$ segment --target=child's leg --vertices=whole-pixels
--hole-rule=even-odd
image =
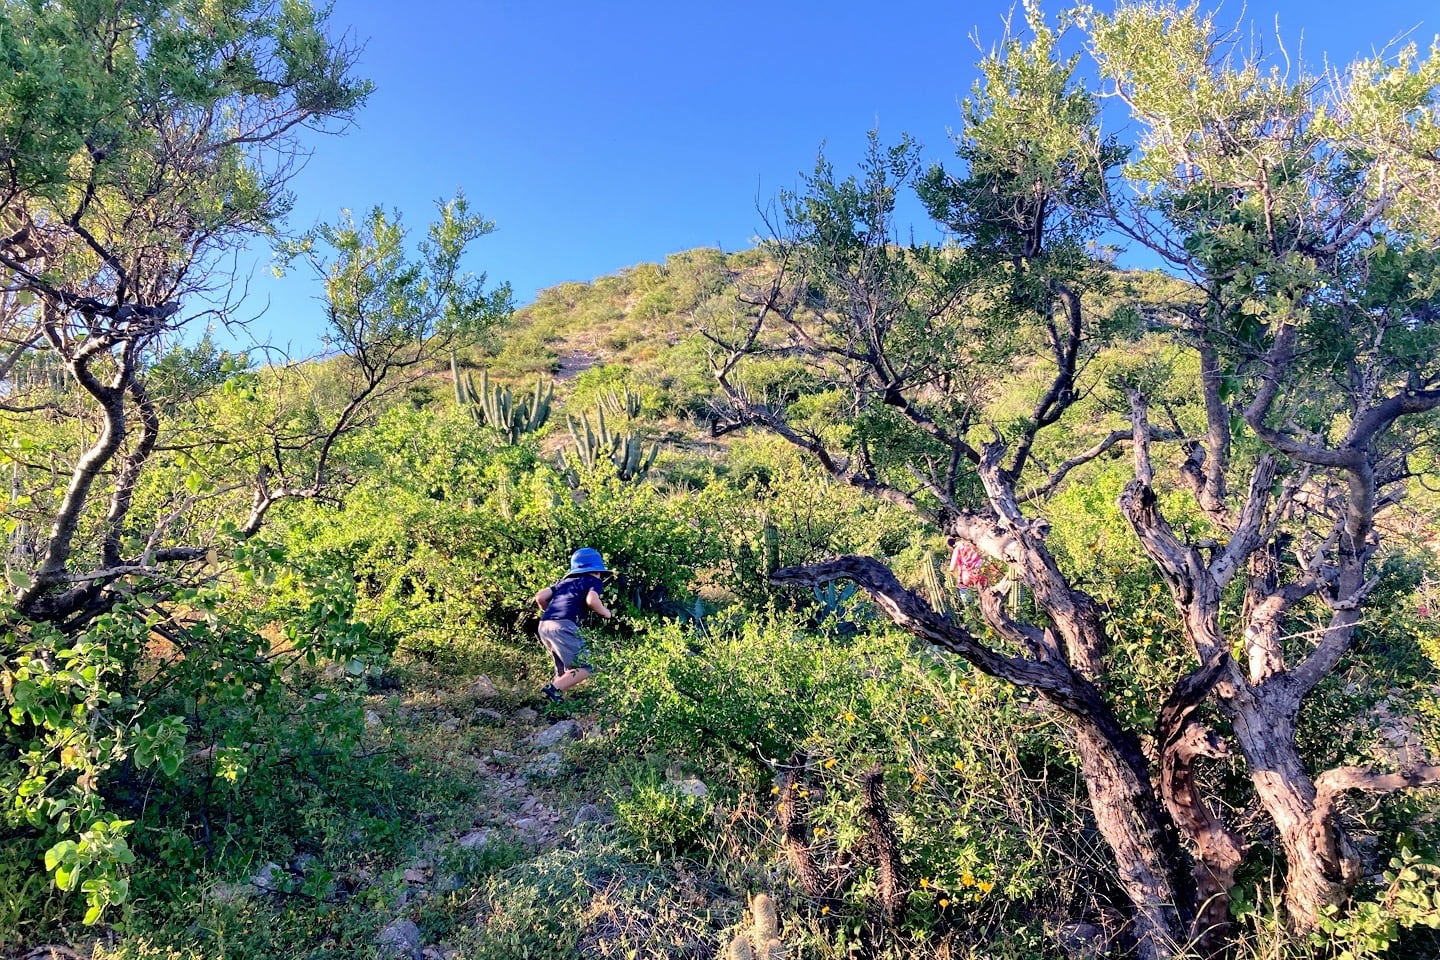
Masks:
[[[591,669],[581,666],[575,666],[557,675],[551,684],[558,690],[564,691],[572,688],[587,679],[591,674]]]

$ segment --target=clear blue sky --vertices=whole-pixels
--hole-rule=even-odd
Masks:
[[[497,231],[474,245],[473,269],[511,283],[521,305],[555,283],[596,277],[697,246],[747,247],[763,228],[757,208],[811,169],[821,143],[842,173],[858,155],[871,127],[888,141],[910,132],[935,160],[949,159],[948,137],[975,76],[976,36],[987,47],[1001,36],[1009,0],[890,0],[886,2],[755,0],[702,3],[451,0],[336,0],[331,24],[364,46],[357,73],[374,81],[376,93],[345,136],[316,139],[312,157],[292,185],[298,199],[291,225],[299,230],[349,209],[398,208],[417,233],[428,222],[435,200],[463,187],[474,209],[497,223]],[[1289,52],[1313,67],[1372,53],[1406,32],[1424,47],[1440,28],[1440,4],[1433,0],[1204,2],[1227,18],[1252,25],[1272,49],[1276,20]],[[276,282],[261,268],[252,285],[248,313],[270,305],[254,326],[256,335],[312,352],[321,326],[317,286],[298,273]]]

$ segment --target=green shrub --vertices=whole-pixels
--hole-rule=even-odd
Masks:
[[[673,784],[665,782],[657,776],[644,777],[633,784],[627,796],[620,799],[615,806],[618,821],[647,859],[683,857],[703,850],[707,836],[713,830],[711,805],[706,798],[684,794]]]

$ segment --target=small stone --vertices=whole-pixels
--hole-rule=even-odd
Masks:
[[[698,798],[703,798],[709,795],[708,787],[699,778],[689,778],[675,783],[676,790],[680,795]]]
[[[380,956],[397,960],[422,960],[421,932],[414,922],[407,919],[392,921],[381,930],[377,938]]]
[[[535,829],[538,824],[538,820],[533,817],[524,817],[514,821],[513,826],[518,830],[523,832]]]
[[[481,699],[490,699],[498,696],[498,690],[495,684],[487,675],[481,674],[468,686],[467,691],[472,695]]]
[[[490,837],[490,832],[486,827],[469,831],[460,837],[457,841],[457,845],[463,849],[478,849],[488,844]]]
[[[403,872],[403,878],[406,883],[421,884],[425,883],[428,878],[428,873],[425,869],[409,868]]]
[[[210,889],[210,899],[214,902],[224,904],[232,904],[246,900],[250,895],[252,887],[247,883],[229,883],[221,882],[213,885]]]
[[[499,711],[488,708],[477,708],[474,712],[474,716],[496,724],[504,723],[504,716]]]
[[[588,823],[605,824],[611,819],[595,804],[587,803],[580,806],[574,814],[573,824],[577,827]]]
[[[1059,945],[1067,956],[1089,960],[1106,956],[1106,937],[1102,928],[1095,924],[1077,921],[1070,921],[1061,925],[1056,936]]]
[[[451,717],[442,722],[438,725],[441,730],[448,732],[453,732],[459,729],[462,722],[459,718]]]
[[[311,854],[301,854],[294,858],[291,863],[291,868],[294,872],[307,875],[310,871],[319,861],[317,857]]]
[[[525,767],[523,773],[526,778],[533,779],[553,779],[562,773],[564,766],[563,758],[557,753],[551,752],[543,755]]]
[[[515,711],[513,715],[516,720],[527,723],[533,722],[538,719],[539,715],[533,708],[525,707]]]
[[[542,749],[549,749],[564,740],[579,737],[580,727],[574,720],[562,720],[531,737],[531,743],[535,746]]]
[[[279,888],[281,878],[284,874],[284,869],[278,864],[271,862],[264,865],[251,879],[251,884],[257,888],[266,891],[273,891]]]
[[[379,726],[381,722],[381,718],[375,711],[367,709],[364,714],[364,721],[367,727],[374,727]]]

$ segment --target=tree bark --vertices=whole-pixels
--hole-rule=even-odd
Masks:
[[[1176,954],[1188,938],[1193,899],[1185,855],[1173,825],[1146,774],[1147,764],[1137,738],[1125,731],[1094,686],[1060,655],[1041,660],[1004,654],[981,643],[965,627],[937,616],[919,596],[905,589],[885,565],[871,557],[846,556],[806,567],[780,568],[771,578],[774,583],[815,586],[838,579],[850,579],[866,589],[894,623],[915,635],[959,655],[981,671],[1039,693],[1071,717],[1082,773],[1098,828],[1112,852],[1121,884],[1131,902],[1137,951],[1142,960],[1164,960]],[[1060,617],[1051,611],[1061,632],[1085,631],[1084,624],[1059,624]],[[1084,609],[1083,598],[1072,597],[1071,614]]]

